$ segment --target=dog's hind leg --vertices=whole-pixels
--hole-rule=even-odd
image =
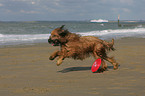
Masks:
[[[114,70],[118,69],[118,64],[114,58],[112,57],[113,58],[107,57],[103,59],[105,59],[105,60],[113,64],[114,68]]]
[[[102,69],[105,71],[107,68],[107,64],[102,58]]]

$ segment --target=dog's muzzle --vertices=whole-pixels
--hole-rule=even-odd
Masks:
[[[50,37],[48,40],[49,45],[50,44],[52,44],[52,41]]]
[[[59,46],[60,44],[59,40],[55,39],[57,40],[52,40],[50,37],[48,40],[48,43],[53,45],[54,46]]]

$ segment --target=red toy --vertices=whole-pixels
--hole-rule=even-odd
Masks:
[[[96,59],[91,68],[92,72],[96,72],[99,68],[101,64],[101,59],[99,58],[100,59]]]

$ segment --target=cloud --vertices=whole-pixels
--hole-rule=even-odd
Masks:
[[[131,10],[127,8],[123,8],[121,9],[125,12],[129,12],[127,13],[131,12]]]
[[[4,6],[1,2],[0,4],[0,7]]]
[[[134,4],[134,0],[120,0],[120,4],[121,3],[125,4],[130,5]]]
[[[131,10],[127,8],[112,8],[113,13],[114,12],[119,12],[117,13],[122,12],[128,12],[126,13],[131,12]]]
[[[31,4],[36,4],[36,2],[31,2]]]
[[[34,11],[30,11],[20,10],[21,13],[32,14],[38,14],[40,12]]]
[[[5,17],[6,15],[10,17],[5,20],[9,19],[10,20],[12,19],[10,18],[18,17],[22,19],[22,20],[33,19],[48,20],[85,20],[102,18],[103,19],[116,19],[116,17],[119,13],[123,19],[130,18],[128,19],[132,18],[130,16],[131,14],[133,19],[134,17],[139,18],[145,18],[142,14],[143,14],[145,9],[144,4],[145,4],[145,0],[138,0],[140,1],[134,0],[0,0],[0,13],[1,17],[3,14],[3,18],[1,18],[0,19],[1,20],[5,19]],[[135,14],[137,13],[141,15],[139,15]]]

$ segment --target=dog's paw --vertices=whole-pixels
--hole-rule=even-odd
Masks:
[[[57,64],[55,65],[60,66],[62,64]]]
[[[63,60],[61,59],[58,60],[56,65],[58,66],[62,64]]]
[[[116,63],[113,69],[116,70],[118,69],[118,63]]]
[[[100,70],[99,68],[97,72],[99,73],[103,73],[105,70],[101,68]]]
[[[54,60],[54,57],[50,56],[49,59],[50,60]]]

